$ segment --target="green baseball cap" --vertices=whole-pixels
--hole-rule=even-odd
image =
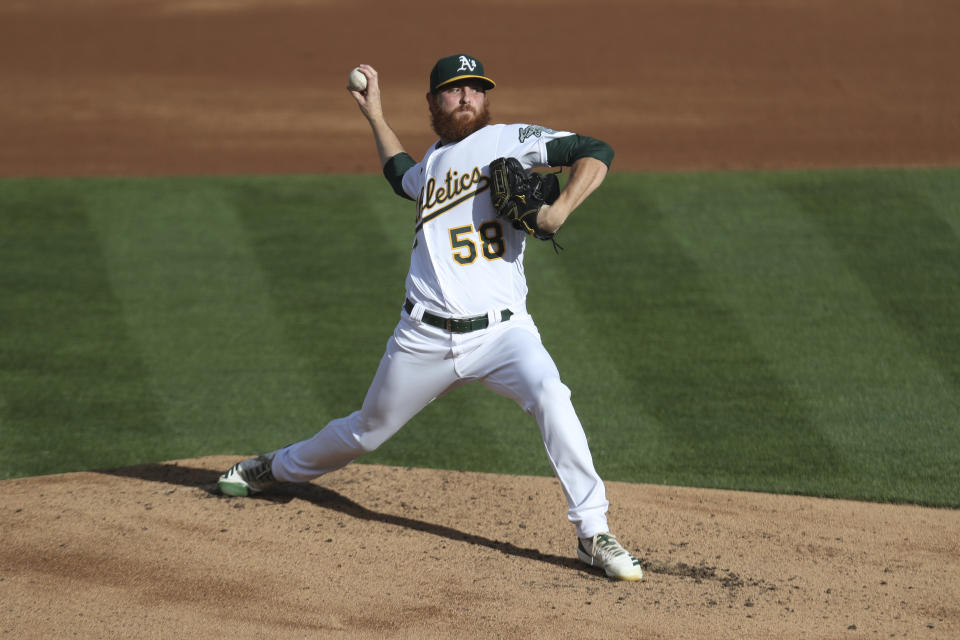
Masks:
[[[456,54],[439,59],[430,73],[430,91],[434,93],[443,86],[462,79],[478,79],[487,90],[495,88],[495,82],[485,76],[483,64],[478,59],[465,54]]]

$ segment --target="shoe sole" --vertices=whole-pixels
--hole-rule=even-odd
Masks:
[[[609,572],[605,570],[607,576],[617,580],[634,582],[641,581],[643,576],[641,570],[639,574],[614,575]]]
[[[218,482],[218,486],[221,492],[226,495],[238,497],[248,497],[250,493],[249,487],[245,484],[241,482],[233,482],[222,480]]]

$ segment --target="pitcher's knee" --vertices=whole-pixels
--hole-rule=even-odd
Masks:
[[[559,403],[569,401],[571,393],[568,387],[558,378],[545,378],[537,385],[529,407],[530,411],[536,413],[547,407],[555,406]]]
[[[371,425],[364,425],[368,428],[362,428],[354,432],[354,437],[358,447],[364,453],[369,453],[380,447],[392,435],[393,430],[384,429]]]
[[[396,430],[383,422],[373,417],[367,416],[360,410],[350,415],[346,420],[346,428],[342,431],[344,440],[349,441],[349,447],[355,451],[357,456],[372,452],[384,443]]]

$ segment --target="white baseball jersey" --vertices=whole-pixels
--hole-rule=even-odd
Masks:
[[[491,203],[489,165],[495,158],[512,156],[518,159],[525,169],[547,165],[547,141],[574,134],[526,124],[497,124],[484,127],[458,143],[431,146],[423,159],[404,174],[402,184],[404,192],[418,203],[416,234],[406,286],[408,297],[426,308],[456,317],[475,316],[494,310],[523,306],[527,292],[523,262],[526,235],[498,217]]]
[[[569,505],[568,516],[581,539],[608,531],[606,490],[593,465],[586,436],[555,364],[544,346],[531,316],[525,313],[526,283],[522,264],[526,234],[497,217],[490,198],[489,163],[497,158],[512,155],[527,169],[547,165],[547,141],[574,134],[526,125],[489,125],[457,143],[431,147],[422,161],[403,173],[402,190],[419,203],[415,237],[406,284],[408,297],[419,310],[403,311],[360,409],[330,422],[315,436],[276,451],[271,468],[276,480],[302,483],[339,468],[380,446],[429,403],[460,385],[475,381],[514,401],[538,421],[548,456]],[[486,314],[493,319],[488,327],[459,334],[421,321],[423,309],[459,319]],[[509,308],[515,314],[506,319],[493,312]]]

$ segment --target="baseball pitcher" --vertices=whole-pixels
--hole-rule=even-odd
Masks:
[[[588,137],[531,124],[490,124],[488,93],[495,87],[478,59],[464,53],[441,58],[431,70],[426,98],[437,139],[418,163],[407,153],[384,117],[377,71],[367,64],[358,67],[367,80],[364,90],[349,90],[371,128],[385,176],[397,195],[415,202],[417,213],[405,296],[397,325],[359,411],[330,422],[311,438],[236,464],[221,476],[218,484],[224,495],[247,496],[279,482],[305,482],[340,468],[380,446],[429,403],[458,386],[475,381],[511,399],[538,422],[549,461],[560,482],[578,540],[577,553],[580,561],[602,568],[612,579],[639,580],[642,576],[641,564],[609,532],[604,484],[595,470],[586,437],[569,395],[526,307],[527,286],[524,271],[524,252],[529,238],[553,241],[564,220],[603,182],[614,154],[607,143]],[[571,167],[567,185],[561,192],[555,177],[531,172],[532,167]]]

